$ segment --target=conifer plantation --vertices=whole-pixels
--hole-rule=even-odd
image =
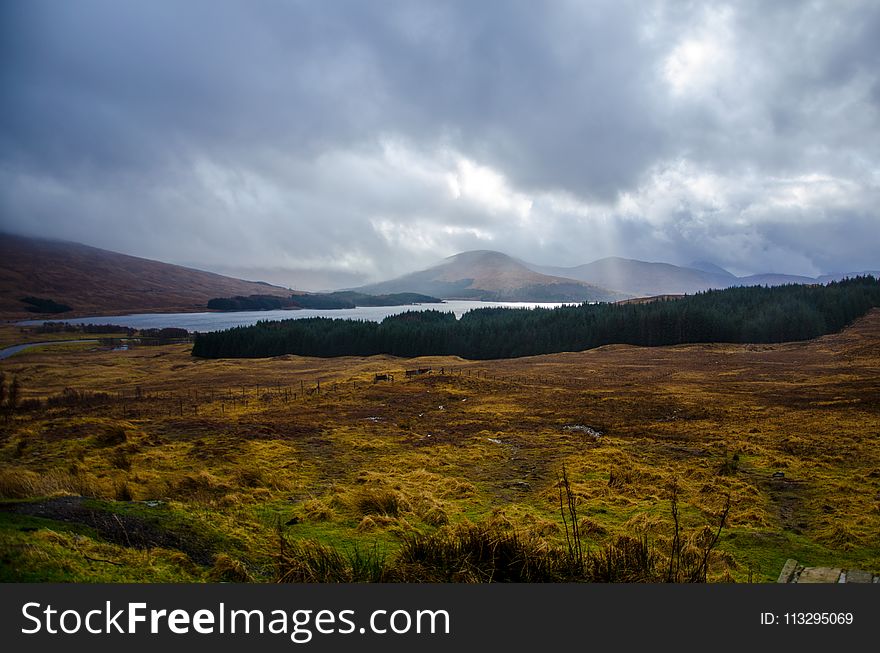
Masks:
[[[397,356],[454,355],[469,359],[499,359],[589,349],[610,344],[657,346],[690,343],[773,343],[804,340],[838,331],[880,303],[880,280],[866,276],[815,286],[741,287],[708,291],[685,297],[638,304],[587,304],[549,309],[484,308],[468,312],[459,320],[451,313],[436,311],[408,312],[386,318],[380,323],[322,318],[264,321],[256,325],[197,335],[192,354],[204,358],[257,358],[290,354],[320,357],[387,354]]]

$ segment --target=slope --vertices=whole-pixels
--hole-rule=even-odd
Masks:
[[[255,294],[289,296],[293,291],[260,282],[245,281],[208,272],[127,255],[70,242],[28,238],[0,233],[0,315],[11,319],[36,317],[37,313],[29,312],[22,298],[31,297],[50,300],[71,307],[71,311],[58,313],[56,317],[110,314],[124,312],[179,312],[205,310],[207,300],[216,297]]]

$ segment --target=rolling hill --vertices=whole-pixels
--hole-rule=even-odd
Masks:
[[[284,298],[304,293],[261,282],[246,281],[214,273],[108,251],[76,243],[0,234],[0,318],[13,319],[44,317],[56,319],[87,315],[109,315],[127,312],[181,312],[205,310],[209,299],[258,295]],[[397,293],[418,293],[440,298],[497,301],[556,302],[611,301],[645,296],[691,294],[708,289],[744,285],[779,285],[789,283],[824,283],[855,274],[826,275],[818,278],[780,274],[760,274],[740,278],[709,262],[697,262],[688,267],[619,258],[608,258],[569,268],[535,265],[495,251],[481,250],[459,253],[430,268],[352,290],[372,295],[389,295]]]
[[[461,299],[491,301],[571,302],[590,301],[611,301],[623,298],[621,294],[610,291],[603,287],[574,279],[545,274],[531,269],[522,263],[503,253],[486,250],[479,250],[461,253],[443,260],[440,264],[387,281],[359,287],[357,291],[372,294],[385,294],[403,292],[415,292],[447,299]]]
[[[260,282],[245,281],[208,272],[118,253],[70,242],[29,238],[0,233],[0,315],[10,319],[46,317],[61,319],[78,315],[107,315],[126,312],[170,312],[203,311],[211,298],[239,295],[261,295],[290,296],[294,291]],[[34,297],[70,307],[70,311],[47,316],[28,311],[22,297]]]
[[[832,275],[826,275],[816,278],[805,276],[775,273],[765,273],[739,277],[710,262],[696,262],[686,267],[666,263],[650,262],[614,257],[608,257],[586,264],[573,267],[561,267],[543,266],[525,263],[529,268],[541,273],[566,277],[601,286],[633,297],[690,294],[710,289],[720,289],[736,286],[803,284],[825,283],[862,274],[873,274],[877,277],[877,272],[844,273]]]
[[[839,281],[845,278],[852,277],[857,275],[866,276],[870,275],[880,279],[880,270],[866,270],[856,273],[837,273],[819,276],[816,280],[817,282],[825,284],[834,281]]]
[[[614,257],[608,257],[586,264],[568,268],[543,266],[530,266],[535,270],[548,274],[563,276],[602,286],[627,295],[638,297],[666,294],[690,294],[710,288],[724,288],[735,284],[736,279],[733,275],[682,267],[666,263],[657,263]]]

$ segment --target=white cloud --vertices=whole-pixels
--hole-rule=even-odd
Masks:
[[[465,158],[459,158],[455,171],[446,175],[453,197],[457,200],[466,200],[493,215],[506,214],[514,215],[522,219],[527,219],[534,203],[526,194],[512,190],[504,176],[487,166],[479,165]]]
[[[407,272],[462,250],[491,247],[537,262],[571,265],[610,255],[683,262],[704,258],[751,273],[785,264],[800,272],[877,268],[877,208],[880,204],[880,6],[875,3],[716,3],[642,2],[552,3],[538,10],[532,3],[406,2],[379,8],[368,2],[292,3],[259,11],[248,3],[223,3],[212,10],[210,31],[198,3],[46,3],[34,0],[6,11],[13,37],[4,42],[5,97],[0,113],[0,228],[78,240],[110,249],[212,269],[272,270],[273,279],[297,287],[301,274],[351,285]]]
[[[729,7],[715,8],[708,7],[703,10],[704,14],[703,19],[691,32],[684,35],[667,56],[663,64],[663,73],[674,94],[680,96],[702,95],[712,92],[715,87],[730,76],[735,59],[733,37],[731,26],[733,12]]]

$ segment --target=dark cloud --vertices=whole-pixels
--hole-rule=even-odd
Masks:
[[[0,109],[0,228],[61,237],[146,256],[304,287],[346,285],[408,271],[463,249],[493,248],[542,263],[576,264],[609,254],[670,261],[712,260],[742,272],[818,273],[879,266],[874,249],[879,172],[880,7],[875,3],[774,3],[600,2],[596,3],[468,2],[75,2],[21,1],[3,2],[0,74],[5,96]]]

